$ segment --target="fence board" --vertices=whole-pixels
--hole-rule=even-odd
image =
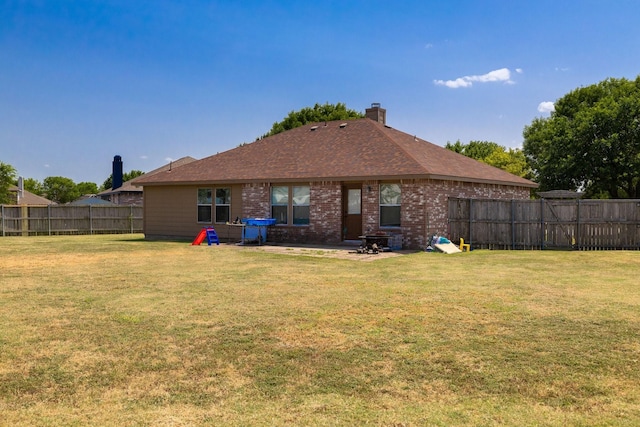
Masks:
[[[563,249],[596,250],[631,249],[640,251],[640,200],[503,200],[449,199],[449,235],[454,241],[461,237],[475,248],[502,249]]]
[[[139,206],[57,206],[20,206],[0,205],[0,235],[7,236],[50,235],[75,234],[110,234],[141,233],[143,226],[143,208]]]

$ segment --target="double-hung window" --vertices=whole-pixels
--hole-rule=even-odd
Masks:
[[[310,186],[273,186],[271,189],[271,217],[276,219],[276,224],[308,225],[310,213]]]
[[[272,218],[276,218],[276,224],[288,224],[288,216],[289,194],[289,187],[283,186],[275,186],[271,188],[271,204]]]
[[[310,203],[310,186],[294,186],[292,189],[292,195],[293,225],[309,225]]]
[[[229,222],[230,217],[231,199],[231,188],[217,188],[214,190],[210,188],[199,188],[197,195],[197,221],[200,223],[224,223]],[[215,198],[213,197],[215,193]]]
[[[199,188],[197,194],[197,221],[200,223],[212,223],[212,189],[208,188]]]
[[[230,188],[215,188],[215,223],[225,223],[230,221],[231,190]]]
[[[399,184],[380,184],[380,200],[379,204],[380,210],[380,227],[399,227],[401,224],[401,189]]]

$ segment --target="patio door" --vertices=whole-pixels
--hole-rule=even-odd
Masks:
[[[343,240],[357,240],[362,233],[362,213],[361,209],[362,203],[362,188],[361,184],[348,184],[343,186],[342,192],[343,206]]]

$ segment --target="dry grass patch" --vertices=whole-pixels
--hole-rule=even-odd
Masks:
[[[640,421],[640,294],[637,281],[640,271],[640,252],[475,252],[450,256],[424,253],[384,258],[365,263],[338,257],[331,251],[289,254],[226,245],[193,247],[182,242],[146,242],[138,236],[85,236],[40,238],[5,238],[0,241],[0,423],[11,425],[523,425],[637,425]]]

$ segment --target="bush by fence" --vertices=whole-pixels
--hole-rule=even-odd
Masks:
[[[0,236],[56,235],[87,234],[112,234],[141,233],[143,226],[143,208],[139,206],[60,206],[56,205],[44,206],[16,206],[0,205]]]
[[[475,248],[504,249],[563,249],[596,250],[631,249],[640,250],[640,200],[501,200],[449,199],[449,232],[452,239],[463,238]]]

